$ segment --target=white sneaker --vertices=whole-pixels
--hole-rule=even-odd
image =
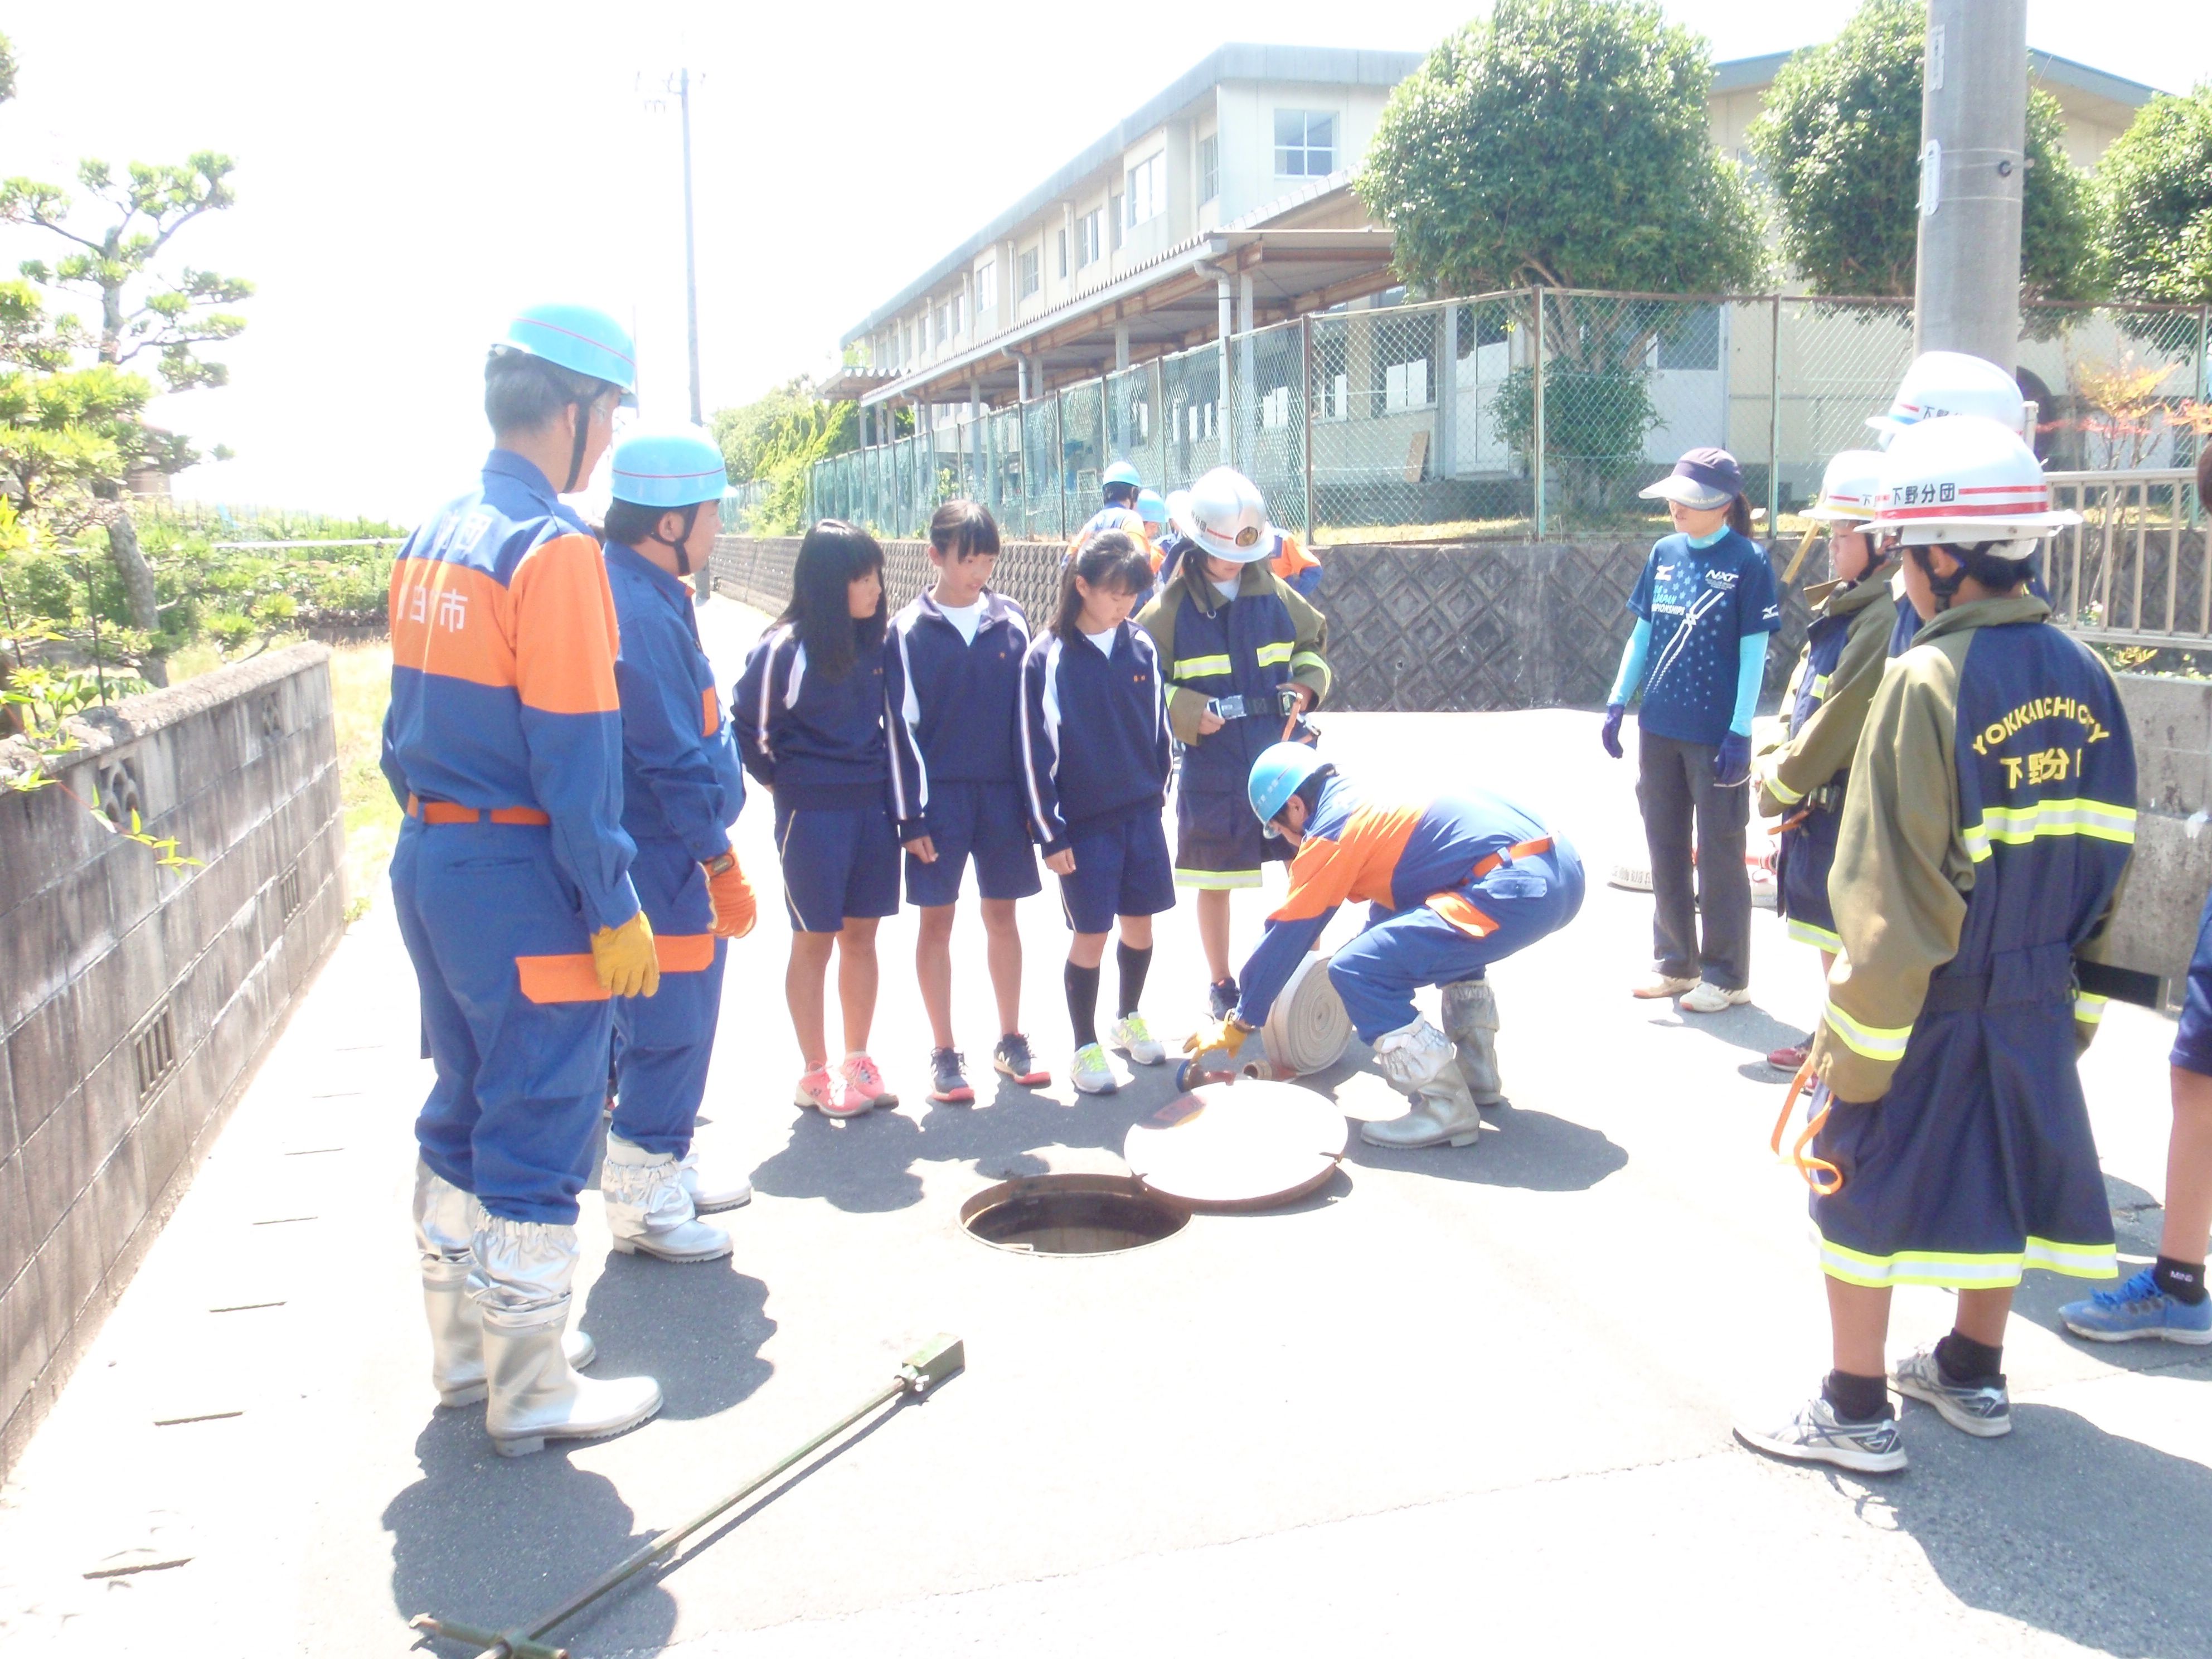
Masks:
[[[1890,1473],[1907,1468],[1908,1461],[1894,1416],[1887,1416],[1869,1423],[1841,1423],[1826,1398],[1817,1394],[1786,1421],[1774,1427],[1738,1421],[1733,1429],[1736,1438],[1749,1449],[1794,1462],[1819,1462],[1859,1473]]]
[[[1700,982],[1694,978],[1655,974],[1652,977],[1631,988],[1632,996],[1639,1000],[1658,1000],[1674,998],[1694,988]]]
[[[1126,1052],[1133,1062],[1149,1066],[1161,1063],[1165,1059],[1165,1051],[1162,1043],[1152,1035],[1142,1016],[1134,1012],[1116,1020],[1109,1034],[1111,1045]]]
[[[1097,1094],[1116,1091],[1118,1080],[1102,1046],[1094,1042],[1084,1046],[1076,1052],[1072,1066],[1072,1078],[1077,1091]]]
[[[720,1180],[701,1177],[697,1166],[697,1152],[696,1146],[680,1162],[682,1185],[691,1196],[696,1212],[704,1214],[738,1207],[749,1203],[754,1195],[751,1184],[746,1176],[725,1174]]]
[[[1747,1004],[1752,1000],[1748,988],[1731,989],[1702,980],[1677,1000],[1677,1007],[1686,1013],[1714,1014],[1724,1012],[1731,1006]]]

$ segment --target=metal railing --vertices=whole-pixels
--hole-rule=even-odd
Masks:
[[[2149,648],[2212,645],[2212,568],[2208,568],[2206,528],[2191,468],[2150,468],[2108,471],[2069,471],[2051,473],[2054,506],[2080,511],[2085,522],[2053,536],[2045,552],[2045,576],[2057,619],[2087,639],[2108,644]]]
[[[1777,295],[1660,295],[1547,289],[1320,313],[1184,350],[994,410],[939,409],[939,422],[904,438],[817,463],[808,480],[807,516],[847,516],[893,536],[919,535],[939,502],[963,493],[986,502],[1012,535],[1065,537],[1096,509],[1103,468],[1122,458],[1164,493],[1227,461],[1259,483],[1275,520],[1321,541],[1626,530],[1658,518],[1636,495],[1687,448],[1712,444],[1735,453],[1769,522],[1810,500],[1830,455],[1869,441],[1864,419],[1884,410],[1913,353],[1910,302]],[[2160,471],[2192,461],[2207,430],[2207,307],[2106,306],[2030,307],[2017,353],[2023,381],[2039,405],[2039,447],[2051,466],[2074,471]],[[2148,590],[2155,617],[2166,595]]]

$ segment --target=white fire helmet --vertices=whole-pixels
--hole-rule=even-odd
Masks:
[[[2017,433],[1993,420],[1968,415],[1941,417],[1915,424],[1900,432],[1884,456],[1874,520],[1866,527],[1874,533],[1895,532],[1904,545],[1996,544],[1988,550],[2000,557],[2026,559],[2045,533],[2082,522],[2078,512],[2051,509],[2049,484],[2033,453]]]
[[[1921,353],[1906,370],[1887,413],[1868,418],[1866,425],[1881,436],[1885,446],[1900,432],[1922,422],[1948,416],[1972,415],[1988,418],[2016,434],[2023,431],[2027,407],[2014,379],[1995,363],[1967,354],[1941,350]]]
[[[1885,458],[1881,452],[1869,450],[1845,450],[1832,457],[1826,468],[1817,501],[1801,516],[1834,524],[1861,524],[1874,518],[1876,495]]]
[[[1212,556],[1236,563],[1249,563],[1273,557],[1279,550],[1280,532],[1268,524],[1264,500],[1256,486],[1236,469],[1224,466],[1213,469],[1198,479],[1185,497],[1168,501],[1173,528]]]

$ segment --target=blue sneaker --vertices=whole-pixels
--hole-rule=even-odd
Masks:
[[[2212,1344],[2212,1297],[2193,1305],[2179,1302],[2156,1287],[2154,1268],[2146,1267],[2114,1289],[2098,1291],[2087,1299],[2066,1304],[2058,1311],[2065,1326],[2076,1335],[2096,1341],[2114,1342],[2148,1339],[2191,1345]]]

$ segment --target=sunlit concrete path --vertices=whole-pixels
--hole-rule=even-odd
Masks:
[[[0,1499],[0,1650],[17,1655],[390,1656],[416,1644],[405,1618],[425,1609],[496,1626],[551,1601],[830,1420],[935,1330],[966,1339],[970,1370],[828,1462],[679,1567],[558,1634],[579,1655],[1456,1651],[1553,1652],[1635,1642],[1863,1654],[1903,1638],[1957,1653],[2199,1656],[2212,1650],[2212,1360],[2165,1348],[2090,1351],[2056,1334],[2070,1285],[2032,1274],[2006,1350],[2020,1425],[2008,1441],[1972,1443],[1912,1407],[1907,1474],[1865,1483],[1768,1464],[1731,1446],[1733,1409],[1803,1393],[1825,1366],[1825,1326],[1798,1183],[1765,1150],[1780,1089],[1759,1057],[1814,1015],[1816,963],[1758,918],[1753,1006],[1698,1022],[1624,994],[1647,960],[1649,899],[1595,884],[1577,923],[1497,973],[1510,1109],[1478,1150],[1382,1155],[1358,1143],[1331,1186],[1285,1212],[1198,1218],[1177,1237],[1120,1258],[1049,1261],[988,1250],[957,1231],[958,1203],[1007,1172],[1115,1168],[1126,1127],[1173,1092],[1164,1067],[1106,1098],[1071,1095],[1059,987],[1065,929],[1049,894],[1024,906],[1030,1030],[1062,1082],[1042,1095],[985,1087],[975,1108],[930,1108],[908,919],[886,925],[878,1055],[906,1103],[842,1127],[795,1111],[768,804],[757,796],[740,825],[739,847],[767,900],[761,930],[734,950],[703,1146],[755,1172],[759,1197],[730,1220],[735,1260],[686,1268],[609,1255],[597,1195],[586,1194],[578,1305],[608,1376],[650,1371],[667,1392],[664,1415],[627,1437],[509,1462],[489,1453],[480,1409],[435,1409],[406,1221],[413,1115],[424,1091],[410,975],[385,897],[348,933]],[[1566,829],[1599,878],[1638,839],[1627,769],[1600,754],[1590,715],[1550,710],[1513,715],[1330,717],[1330,750],[1376,779],[1471,775],[1524,799]],[[2085,1068],[2126,1255],[2148,1259],[2163,1172],[2166,1022],[2116,1006]],[[1164,919],[1147,1011],[1178,1038],[1201,1012],[1202,975],[1188,908]],[[994,1036],[977,923],[958,933],[961,1040],[979,1061]],[[1396,1109],[1358,1050],[1320,1083],[1356,1118]],[[760,617],[720,600],[703,612],[726,686]],[[1899,1346],[1948,1327],[1945,1296],[1900,1295]]]

